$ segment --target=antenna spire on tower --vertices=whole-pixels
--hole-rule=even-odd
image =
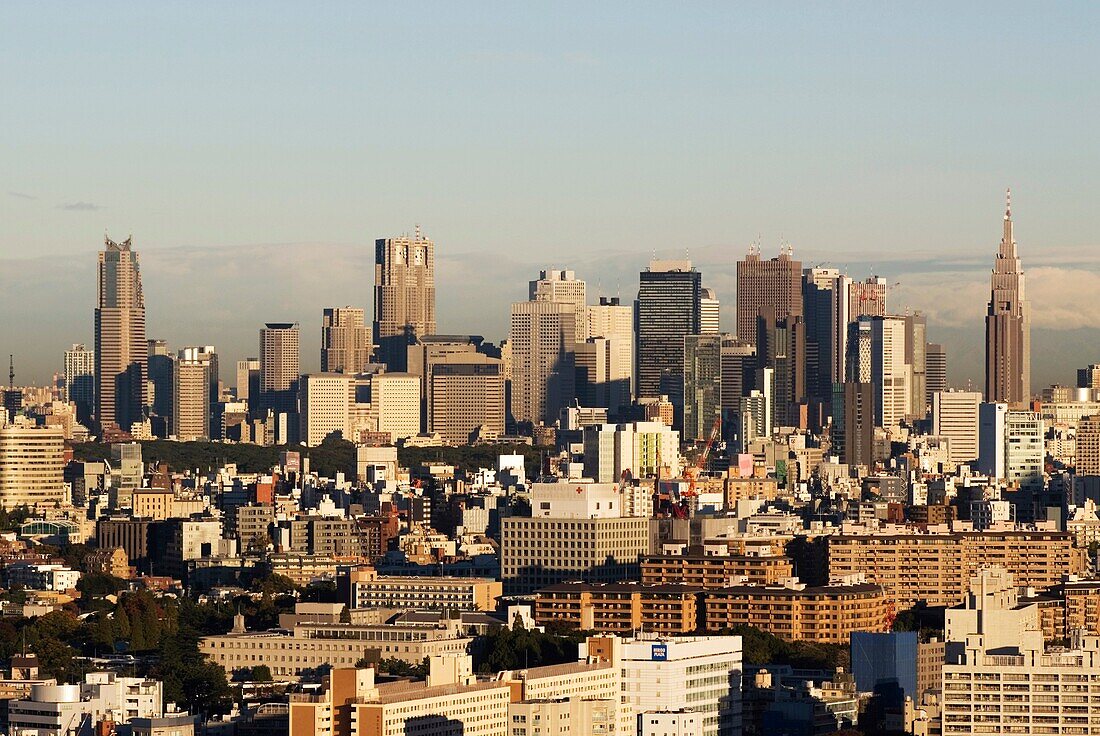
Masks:
[[[1005,219],[1010,221],[1011,217],[1011,189],[1007,187],[1006,192],[1006,202]]]

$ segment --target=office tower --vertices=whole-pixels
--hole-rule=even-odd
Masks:
[[[321,363],[321,372],[358,373],[365,370],[370,361],[372,349],[371,336],[365,324],[365,312],[362,308],[343,307],[341,308],[324,308],[322,318]]]
[[[64,399],[76,404],[77,418],[81,423],[87,422],[91,416],[94,409],[95,368],[94,351],[87,350],[83,344],[75,344],[64,353],[65,375],[65,384]]]
[[[742,640],[740,636],[698,636],[676,637],[641,635],[623,642],[621,663],[622,675],[622,703],[644,721],[648,712],[666,712],[680,710],[685,706],[702,717],[701,729],[691,732],[703,736],[734,736],[742,733],[741,691],[742,671]]]
[[[710,435],[715,420],[720,418],[722,402],[722,346],[724,337],[718,333],[684,336],[684,396],[682,434],[684,441],[705,441]]]
[[[935,393],[947,390],[947,356],[942,344],[928,343],[926,349],[925,357],[926,363],[926,404],[931,407],[932,397]]]
[[[1077,423],[1076,442],[1076,461],[1075,472],[1078,477],[1100,477],[1100,414],[1081,418]]]
[[[718,334],[720,331],[720,302],[714,289],[707,287],[701,288],[700,303],[700,334]]]
[[[861,465],[871,468],[875,464],[874,431],[876,424],[875,414],[876,406],[874,385],[868,382],[847,382],[842,385],[842,401],[834,417],[837,437],[833,441],[839,440],[843,462],[852,465]]]
[[[173,402],[173,358],[170,353],[167,341],[160,339],[148,339],[147,344],[147,371],[149,391],[148,401],[154,415],[167,419],[171,417]]]
[[[571,302],[528,301],[512,303],[510,320],[511,372],[511,412],[515,421],[549,425],[556,421],[562,408],[571,404],[575,396],[575,352],[576,306]]]
[[[737,411],[740,405],[740,398],[746,395],[755,386],[756,363],[757,363],[755,346],[724,335],[721,347],[721,408]]]
[[[529,282],[529,301],[546,301],[568,303],[575,306],[576,324],[574,333],[576,342],[582,342],[588,337],[586,316],[586,282],[576,279],[574,270],[542,270],[538,279]]]
[[[332,437],[350,439],[349,411],[352,391],[351,387],[352,377],[345,373],[315,373],[302,376],[300,394],[301,440],[311,447],[319,445],[327,438]]]
[[[807,403],[806,384],[806,324],[801,316],[789,315],[776,319],[770,310],[765,309],[757,318],[757,338],[755,344],[757,352],[757,364],[759,368],[768,368],[772,370],[774,383],[772,413],[774,423],[786,426],[807,427],[808,417],[804,412]]]
[[[701,274],[693,268],[690,261],[665,261],[653,260],[645,271],[641,272],[636,312],[636,393],[639,398],[655,398],[667,394],[674,407],[674,415],[678,421],[682,415],[683,397],[683,348],[685,336],[700,333]]]
[[[881,277],[871,275],[863,281],[851,281],[848,286],[848,311],[849,319],[854,321],[861,316],[886,316],[886,299],[887,285],[885,280]]]
[[[632,306],[621,304],[619,298],[600,296],[598,305],[585,306],[586,322],[585,333],[592,347],[577,344],[577,396],[583,406],[607,407],[612,414],[631,404],[634,387],[634,311]],[[586,372],[582,378],[582,368]]]
[[[1026,491],[1039,492],[1043,490],[1045,485],[1044,476],[1045,452],[1044,435],[1044,423],[1039,413],[1019,410],[1009,410],[1006,415],[1005,428],[1005,479],[1009,485]]]
[[[34,427],[7,426],[0,428],[0,507],[11,510],[24,505],[36,508],[54,507],[68,503],[66,487],[64,480],[65,454],[63,430],[59,427],[38,428]]]
[[[1020,601],[1015,578],[1000,566],[979,570],[970,582],[970,590],[963,608],[948,608],[945,619],[945,662],[943,666],[942,732],[945,736],[985,733],[1054,734],[1091,733],[1100,717],[1100,702],[1086,696],[1087,683],[1100,681],[1100,637],[1077,634],[1069,645],[1046,650],[1041,612],[1038,603]]]
[[[919,312],[914,314],[908,314],[904,317],[905,323],[905,362],[910,368],[910,405],[906,415],[911,419],[925,419],[927,415],[926,389],[927,385],[927,321],[925,316]]]
[[[211,440],[212,394],[216,397],[216,390],[212,390],[211,384],[216,385],[216,354],[211,346],[205,347],[187,347],[180,350],[172,364],[172,386],[171,433],[178,441]]]
[[[434,264],[434,243],[422,235],[418,225],[413,237],[405,236],[376,240],[373,340],[378,347],[380,362],[386,363],[390,370],[405,371],[406,347],[417,336],[435,334],[436,326]]]
[[[759,249],[754,246],[743,260],[737,262],[737,339],[756,345],[757,335],[757,317],[770,316],[774,321],[790,316],[802,316],[803,310],[801,285],[802,281],[801,263],[793,259],[790,246],[776,257],[769,260],[762,260]]]
[[[912,405],[911,366],[906,361],[907,348],[906,341],[907,324],[905,317],[889,316],[861,316],[858,320],[849,324],[847,383],[870,383],[874,386],[875,420],[878,426],[892,427],[908,416]]]
[[[933,394],[933,435],[948,438],[948,454],[950,462],[958,464],[971,463],[979,458],[979,406],[983,397],[978,392],[956,391],[946,391]]]
[[[439,434],[447,444],[460,445],[471,443],[475,436],[484,440],[491,440],[505,433],[504,379],[501,360],[477,353],[446,356],[434,363],[431,372],[431,398],[428,410],[428,430]]]
[[[802,280],[802,295],[804,315],[806,326],[806,388],[809,399],[826,410],[831,405],[834,379],[834,356],[837,351],[836,338],[837,333],[833,323],[835,316],[835,291],[842,287],[840,271],[834,268],[814,267],[804,269]]]
[[[376,423],[376,431],[389,433],[393,443],[418,435],[420,431],[420,377],[412,374],[404,373],[380,373],[373,376],[371,382],[371,411]]]
[[[1087,389],[1091,391],[1100,391],[1100,364],[1090,364],[1088,367],[1077,370],[1077,387]]]
[[[290,442],[298,429],[297,408],[297,398],[300,376],[299,328],[297,323],[268,323],[260,332],[260,392],[258,408],[261,412],[273,411],[282,430],[277,433]]]
[[[1003,480],[1005,476],[1006,427],[1007,405],[1003,403],[982,402],[979,407],[979,450],[977,466],[978,472],[994,480]]]
[[[235,394],[238,401],[247,403],[251,406],[259,398],[260,388],[261,362],[259,358],[247,358],[236,363],[236,375]]]
[[[484,338],[478,335],[425,335],[418,338],[407,347],[407,372],[421,377],[422,428],[426,430],[428,426],[428,415],[431,402],[431,378],[434,365],[451,355],[475,356],[491,352],[491,346],[484,345]]]
[[[1026,403],[1031,397],[1030,334],[1030,306],[1025,297],[1025,280],[1013,235],[1010,194],[1006,196],[1006,206],[1002,239],[991,276],[991,295],[986,316],[986,374],[985,401],[1018,404]]]
[[[132,250],[131,237],[119,244],[105,237],[105,249],[98,254],[98,298],[95,313],[95,380],[96,421],[101,429],[115,427],[125,431],[141,420],[146,401],[147,351],[145,328],[145,309],[137,253]]]

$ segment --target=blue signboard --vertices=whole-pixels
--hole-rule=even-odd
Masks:
[[[651,661],[667,661],[667,644],[653,644],[651,650]]]

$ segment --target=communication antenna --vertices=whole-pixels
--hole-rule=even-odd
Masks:
[[[14,380],[15,376],[13,358],[13,354],[9,354],[9,390],[14,390]]]

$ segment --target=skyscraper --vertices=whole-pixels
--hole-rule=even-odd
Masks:
[[[1013,236],[1010,191],[1007,196],[1002,238],[991,276],[991,294],[986,316],[986,351],[985,400],[989,402],[1002,402],[1017,405],[1027,402],[1031,395],[1030,374],[1030,308],[1025,296],[1023,272]]]
[[[260,393],[258,407],[260,411],[272,410],[277,415],[285,415],[285,433],[288,439],[297,431],[297,395],[300,377],[299,326],[295,323],[268,323],[260,332]]]
[[[630,404],[634,381],[634,322],[633,307],[621,305],[618,297],[599,297],[599,304],[586,306],[584,310],[587,318],[585,332],[587,340],[577,345],[577,395],[583,406],[605,406],[613,413]]]
[[[212,346],[202,347],[189,347],[181,349],[172,364],[173,386],[172,395],[171,432],[178,441],[206,440],[211,439],[212,393],[216,401],[216,390],[211,387],[217,385],[217,356]]]
[[[340,308],[324,308],[322,317],[321,372],[358,373],[364,371],[370,362],[372,347],[370,334],[365,325],[365,310],[348,306]]]
[[[95,366],[94,351],[86,349],[83,344],[73,344],[70,350],[65,351],[64,357],[65,373],[65,387],[64,398],[76,405],[77,419],[81,422],[87,422],[92,414],[94,408]]]
[[[575,396],[575,331],[577,323],[574,304],[570,302],[528,301],[512,303],[509,342],[511,349],[511,410],[515,421],[550,424],[557,420],[560,410],[571,403]]]
[[[803,316],[801,263],[793,259],[790,246],[786,250],[770,260],[762,260],[758,247],[753,247],[743,260],[737,262],[737,339],[755,345],[757,337],[757,317],[763,315],[778,321],[788,316]]]
[[[259,358],[249,358],[237,361],[236,370],[236,380],[235,393],[237,401],[246,402],[251,407],[259,398],[260,388],[260,375],[261,363]]]
[[[700,441],[708,438],[715,419],[719,417],[722,404],[722,352],[723,336],[718,334],[685,335],[684,342],[684,396],[682,428],[681,436],[686,441]]]
[[[931,407],[933,394],[947,390],[947,355],[942,344],[928,343],[926,351],[926,404]]]
[[[636,312],[636,369],[637,396],[641,398],[656,398],[662,395],[668,395],[675,408],[677,421],[682,418],[683,390],[684,336],[700,333],[701,274],[693,268],[690,261],[653,260],[645,271],[641,272]]]
[[[529,301],[548,301],[570,303],[574,305],[576,318],[575,339],[579,343],[587,339],[586,290],[586,281],[577,279],[573,270],[542,270],[538,279],[529,282]]]
[[[803,309],[806,326],[806,390],[810,400],[826,408],[831,405],[834,379],[834,356],[837,351],[836,337],[837,333],[833,324],[835,316],[834,304],[836,291],[840,286],[841,276],[837,268],[812,267],[804,270],[802,284]]]
[[[147,344],[147,376],[151,394],[148,398],[153,414],[169,422],[171,416],[173,403],[174,361],[173,357],[170,353],[167,341],[162,339],[148,339]]]
[[[927,401],[926,397],[927,375],[927,321],[925,315],[918,313],[905,315],[905,361],[910,367],[910,408],[908,412],[909,417],[915,419],[924,419],[927,415]]]
[[[405,236],[376,240],[374,316],[373,337],[379,351],[379,357],[392,371],[406,371],[407,347],[415,336],[435,334],[436,326],[434,264],[434,243],[422,235],[418,225],[413,237]]]
[[[708,287],[701,288],[700,307],[700,334],[718,334],[720,331],[720,302],[715,290]]]
[[[132,237],[118,244],[105,236],[105,248],[98,255],[98,300],[95,312],[95,419],[101,429],[113,427],[128,431],[132,424],[141,420],[146,400],[147,351],[145,325],[145,309],[137,253],[132,250]]]

